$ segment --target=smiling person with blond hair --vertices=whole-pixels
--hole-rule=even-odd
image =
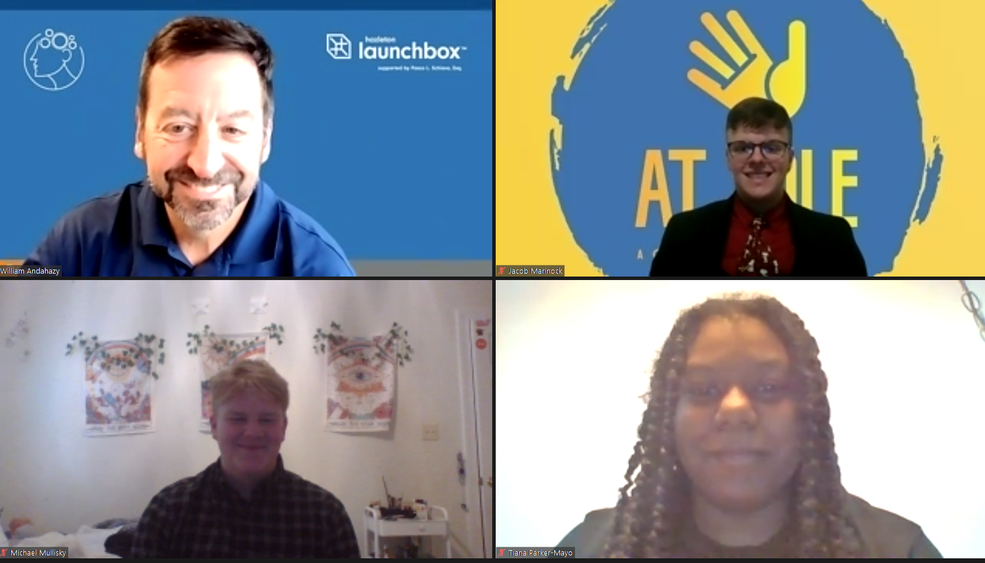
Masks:
[[[212,435],[219,445],[220,459],[195,476],[183,479],[165,488],[153,498],[140,519],[133,544],[133,557],[223,557],[227,558],[290,557],[357,558],[360,554],[352,524],[342,503],[330,492],[285,469],[279,450],[286,434],[289,399],[288,383],[270,364],[262,360],[247,360],[235,364],[216,374],[209,382],[214,408],[210,421]]]

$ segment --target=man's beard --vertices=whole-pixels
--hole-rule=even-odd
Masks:
[[[165,185],[159,186],[151,180],[151,186],[154,191],[190,229],[202,232],[211,231],[226,222],[232,215],[237,205],[248,199],[256,186],[244,186],[244,174],[232,168],[223,168],[214,177],[207,179],[200,178],[186,165],[167,170],[164,175]],[[175,197],[176,185],[179,181],[193,188],[231,185],[234,193],[223,197],[199,200]]]

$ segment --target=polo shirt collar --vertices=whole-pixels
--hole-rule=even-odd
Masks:
[[[256,263],[274,259],[280,244],[278,222],[278,198],[271,188],[260,179],[257,186],[247,204],[239,223],[230,236],[222,245],[232,264]],[[138,185],[137,203],[136,207],[140,224],[136,232],[140,238],[136,242],[141,246],[177,247],[177,242],[167,214],[163,200],[157,196],[146,179]]]

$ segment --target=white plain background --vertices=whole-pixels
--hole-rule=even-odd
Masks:
[[[822,365],[828,377],[836,449],[846,489],[875,505],[917,522],[945,557],[985,557],[985,346],[971,315],[961,303],[962,289],[958,280],[918,281],[884,279],[856,281],[742,280],[698,281],[616,280],[513,280],[496,282],[497,345],[496,356],[496,450],[497,454],[496,545],[502,547],[554,546],[592,510],[615,506],[645,405],[639,396],[647,390],[651,364],[681,310],[727,291],[749,291],[773,295],[800,316],[819,344]],[[970,280],[969,287],[985,300],[985,281]]]
[[[362,508],[374,500],[386,500],[381,477],[385,477],[391,494],[408,499],[421,498],[448,509],[454,554],[466,557],[467,522],[461,506],[464,487],[458,483],[456,454],[463,449],[463,424],[455,311],[460,308],[492,308],[492,283],[484,281],[273,280],[196,280],[162,281],[136,280],[58,281],[0,280],[0,455],[0,503],[5,527],[13,517],[31,517],[37,535],[50,531],[71,533],[109,518],[138,518],[154,494],[176,480],[197,474],[220,456],[211,434],[199,432],[200,364],[186,349],[186,335],[208,324],[215,333],[254,332],[273,322],[285,326],[283,345],[269,343],[270,361],[289,382],[291,394],[286,438],[281,450],[286,468],[334,493],[344,504],[366,555]],[[406,327],[414,354],[397,375],[394,419],[391,432],[356,435],[324,431],[324,356],[316,356],[311,347],[317,327],[326,330],[335,319],[350,337],[385,333],[395,321]],[[66,345],[79,330],[105,341],[132,338],[141,332],[166,338],[166,359],[152,393],[156,432],[113,437],[84,437],[83,355],[65,356]],[[23,310],[29,311],[31,357],[27,362],[17,358],[21,348],[4,346],[8,333]],[[265,315],[250,314],[250,299],[265,296],[269,304]],[[191,303],[200,297],[212,300],[209,315],[197,316]],[[439,424],[439,441],[422,441],[423,424]],[[432,551],[444,555],[444,544],[435,541]]]

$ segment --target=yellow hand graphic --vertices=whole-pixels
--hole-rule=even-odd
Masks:
[[[793,21],[789,27],[789,58],[774,66],[771,59],[738,12],[733,10],[728,12],[726,17],[746,49],[740,47],[712,14],[704,13],[701,17],[702,23],[733,61],[733,65],[727,64],[699,41],[691,41],[689,48],[692,53],[722,77],[722,81],[717,81],[694,67],[688,71],[688,80],[729,109],[747,97],[768,97],[784,106],[791,117],[799,110],[804,100],[806,91],[806,25],[801,21]]]

